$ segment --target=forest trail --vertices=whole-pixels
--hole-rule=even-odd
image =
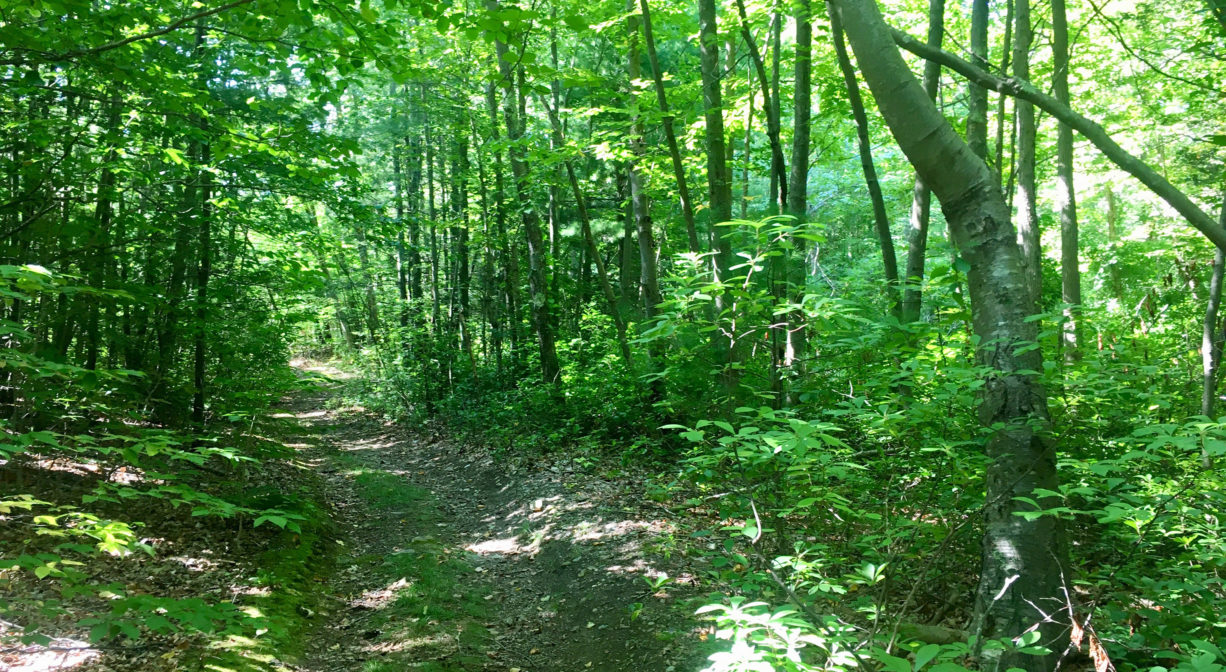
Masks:
[[[318,613],[311,614],[316,630],[308,636],[298,670],[305,672],[424,670],[554,671],[697,670],[703,659],[691,600],[698,591],[686,559],[673,552],[678,534],[665,509],[634,493],[634,481],[581,473],[574,465],[535,458],[530,466],[491,458],[487,452],[432,429],[412,431],[378,420],[356,408],[328,410],[328,386],[294,399],[288,410],[315,440],[296,444],[323,480],[324,496],[336,526],[339,554]],[[344,374],[321,367],[303,367],[306,372],[336,379]],[[672,578],[657,591],[646,580],[666,575]]]

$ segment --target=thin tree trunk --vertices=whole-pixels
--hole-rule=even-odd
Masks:
[[[968,82],[968,113],[966,127],[966,140],[975,155],[986,161],[988,155],[987,142],[987,90],[973,82]],[[970,41],[971,51],[971,61],[981,68],[988,68],[988,0],[972,0],[972,15]]]
[[[857,128],[858,147],[862,168],[873,209],[875,228],[881,249],[885,276],[887,283],[887,299],[890,305],[890,311],[896,318],[900,316],[901,305],[897,261],[883,196],[872,157],[868,122],[855,72],[844,42],[840,17],[834,6],[828,3],[828,9],[836,54]]]
[[[1078,357],[1082,331],[1079,311],[1082,302],[1079,263],[1078,227],[1074,186],[1073,141],[1072,128],[1061,122],[1058,127],[1057,150],[1057,206],[1061,222],[1061,262],[1062,298],[1066,307],[1062,335],[1065,360],[1072,361]],[[1053,89],[1055,100],[1067,106],[1070,101],[1068,81],[1069,70],[1068,31],[1064,0],[1052,0],[1053,34]]]
[[[920,320],[922,303],[922,285],[925,272],[926,253],[931,207],[931,191],[921,176],[917,173],[913,190],[913,197],[908,235],[908,250],[905,275],[906,286],[903,293],[901,319],[904,325]],[[940,49],[943,43],[945,0],[929,0],[927,45],[935,49]],[[925,61],[922,86],[929,99],[935,103],[940,83],[940,64],[930,61]]]
[[[628,166],[628,179],[638,241],[640,272],[645,320],[651,322],[655,318],[662,299],[659,286],[655,241],[649,201],[638,166],[646,153],[643,124],[637,113],[632,116],[630,144],[633,157]],[[630,82],[638,81],[641,76],[638,44],[639,28],[639,17],[634,14],[635,0],[627,0],[628,67],[627,72]],[[631,85],[631,99],[637,101],[638,93]],[[631,104],[632,109],[637,109],[637,105]]]
[[[763,98],[763,107],[767,120],[767,132],[771,150],[772,207],[777,207],[776,213],[786,212],[788,202],[787,185],[783,177],[786,172],[785,163],[780,136],[779,106],[774,98],[763,60],[752,34],[747,15],[744,0],[736,0],[741,26],[741,33],[757,75],[760,88]]]
[[[731,178],[726,161],[718,29],[715,0],[698,0],[700,20],[700,58],[706,137],[706,155],[712,249],[716,251],[712,264],[713,276],[718,283],[729,280],[732,261],[731,243],[720,224],[731,220],[732,205]],[[725,391],[732,395],[737,384],[735,334],[721,334],[717,328],[714,338],[715,351]],[[728,307],[729,293],[722,291],[717,293],[715,304],[716,318],[720,319]]]
[[[753,119],[755,92],[751,89],[749,93],[749,99],[746,108],[743,150],[744,159],[742,162],[740,215],[742,219],[748,219],[748,209],[750,198],[749,194],[750,186],[750,161],[752,145],[753,127]]]
[[[398,310],[399,325],[401,329],[402,356],[408,353],[407,330],[409,323],[408,263],[405,236],[405,206],[403,188],[401,157],[401,140],[397,137],[393,142],[392,152],[393,160],[393,180],[396,215],[396,229],[397,233],[395,265],[398,296],[400,303]]]
[[[1110,253],[1109,257],[1110,261],[1108,268],[1110,286],[1113,297],[1119,306],[1124,306],[1124,291],[1122,278],[1117,260],[1119,239],[1119,211],[1115,195],[1112,186],[1108,184],[1105,195],[1107,208],[1106,218],[1107,222],[1107,234]]]
[[[199,257],[196,284],[196,292],[194,360],[194,387],[192,420],[195,425],[202,427],[205,421],[207,347],[206,334],[210,331],[207,327],[208,313],[208,288],[211,272],[212,251],[211,247],[212,193],[212,183],[211,174],[206,170],[201,170],[199,180]],[[200,166],[208,166],[211,160],[211,153],[209,143],[205,140],[200,147]],[[207,125],[202,123],[202,127],[207,131]]]
[[[194,357],[194,389],[192,413],[192,421],[198,428],[203,427],[205,420],[207,359],[208,307],[212,257],[211,227],[212,223],[212,195],[211,148],[208,138],[210,124],[203,119],[198,123],[203,138],[199,143],[196,159],[198,167],[197,179],[198,233],[198,262],[196,282]],[[196,50],[201,51],[204,44],[206,28],[201,22],[196,29]],[[207,54],[202,54],[201,62],[206,64],[201,75],[200,88],[207,93]]]
[[[1041,231],[1037,213],[1036,158],[1036,126],[1034,105],[1021,99],[1015,101],[1017,144],[1016,168],[1017,190],[1014,204],[1017,212],[1016,231],[1022,249],[1028,286],[1037,303],[1041,303],[1042,267]],[[1013,76],[1020,81],[1028,81],[1030,52],[1033,35],[1031,24],[1030,0],[1015,0],[1015,37],[1013,63]]]
[[[561,384],[561,370],[556,351],[553,319],[546,277],[546,251],[538,217],[531,203],[529,170],[524,155],[521,120],[522,93],[522,82],[516,82],[507,45],[499,39],[495,42],[500,74],[504,82],[518,84],[519,95],[507,95],[504,107],[504,114],[510,145],[510,161],[528,247],[530,269],[529,287],[532,298],[531,304],[534,326],[537,332],[541,363],[542,381],[555,387]],[[486,8],[493,13],[499,10],[498,0],[486,0]]]
[[[795,217],[798,230],[802,231],[807,219],[807,181],[809,170],[811,99],[812,21],[810,0],[795,0],[794,17],[796,25],[796,44],[793,115],[793,142],[790,168],[788,213]],[[783,365],[799,377],[804,375],[804,355],[807,349],[807,319],[803,310],[789,312]],[[802,236],[793,236],[794,260],[787,268],[795,304],[803,304],[808,277],[806,241]],[[793,405],[796,401],[792,387],[784,382],[784,404]]]
[[[642,15],[642,26],[646,51],[652,71],[658,106],[662,114],[662,124],[668,148],[687,232],[687,242],[691,253],[699,253],[701,249],[697,233],[694,210],[673,123],[675,117],[670,113],[661,70],[653,36],[651,18],[648,0],[638,0]]]
[[[771,114],[775,120],[777,129],[781,129],[781,66],[782,38],[784,14],[781,10],[781,0],[774,0],[771,13],[770,32],[771,75],[770,84]],[[789,199],[787,193],[789,186],[786,181],[788,177],[784,161],[784,152],[780,150],[778,160],[778,173],[774,171],[776,161],[772,157],[772,181],[778,185],[772,192],[772,202],[778,206],[777,215],[786,213]]]
[[[995,139],[995,155],[994,168],[1002,189],[1005,189],[1005,155],[1004,151],[1006,118],[1008,96],[998,93],[997,100],[997,112]],[[1014,6],[1013,0],[1006,0],[1006,9],[1005,32],[1001,57],[1001,63],[999,71],[1003,73],[1009,72],[1012,54],[1012,41]]]
[[[632,369],[632,356],[626,333],[626,323],[622,316],[618,301],[609,278],[591,229],[591,223],[587,203],[572,163],[570,159],[566,159],[563,164],[578,212],[584,240],[596,263],[598,279],[616,329],[619,347],[628,372]],[[565,144],[562,125],[555,109],[542,99],[539,100],[548,114],[552,129],[554,144],[562,148]]]
[[[456,132],[457,155],[456,174],[452,176],[453,182],[457,185],[455,206],[459,220],[456,229],[456,257],[459,313],[457,317],[460,331],[461,347],[469,360],[470,372],[475,383],[477,376],[477,368],[470,325],[470,298],[471,274],[469,241],[468,186],[467,177],[469,172],[468,139],[466,132],[467,124],[461,124]]]
[[[983,562],[972,630],[979,640],[1020,637],[1025,632],[1037,632],[1038,643],[1057,653],[1066,648],[1069,626],[1063,617],[1067,596],[1065,548],[1059,543],[1059,523],[1054,516],[1026,517],[1035,507],[1022,501],[1031,499],[1046,510],[1059,502],[1037,491],[1058,492],[1054,447],[1048,437],[1050,422],[1045,393],[1035,372],[1043,370],[1040,349],[1018,347],[1037,341],[1037,324],[1026,319],[1035,312],[1034,296],[1027,291],[1022,259],[1009,219],[1009,213],[994,175],[944,119],[899,54],[875,0],[838,0],[838,9],[865,78],[888,125],[902,149],[941,202],[954,241],[969,265],[968,278],[979,364],[990,368],[981,392],[980,421],[992,429],[985,446],[988,459],[984,513]],[[1036,655],[984,648],[979,652],[981,668],[993,672],[1015,667],[1034,672],[1052,670],[1058,654]]]
[[[1202,387],[1201,414],[1214,421],[1217,392],[1217,375],[1221,360],[1222,344],[1221,336],[1218,331],[1218,316],[1221,300],[1224,270],[1226,272],[1226,253],[1220,248],[1216,248],[1202,333],[1201,355],[1202,359]],[[1207,470],[1213,468],[1213,459],[1203,441],[1201,458],[1202,468]],[[1224,195],[1219,221],[1220,226],[1226,229],[1226,195]]]

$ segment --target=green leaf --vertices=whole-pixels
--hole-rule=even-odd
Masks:
[[[921,669],[938,655],[941,647],[936,644],[928,644],[919,649],[915,654],[914,670],[917,671]]]

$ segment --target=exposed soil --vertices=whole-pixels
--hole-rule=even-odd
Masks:
[[[307,448],[308,456],[325,479],[327,496],[347,550],[329,587],[336,601],[314,635],[299,669],[312,672],[376,669],[370,662],[389,657],[387,669],[422,666],[427,669],[552,671],[697,670],[705,656],[697,652],[703,629],[689,618],[697,588],[690,560],[671,553],[676,531],[666,509],[642,497],[642,481],[583,473],[573,465],[536,458],[526,463],[494,459],[481,447],[464,445],[434,428],[411,430],[378,421],[357,409],[323,410],[326,397],[299,399],[293,412],[323,436],[318,448]],[[405,576],[390,584],[384,569],[354,559],[386,557],[407,552],[461,563],[468,568],[454,597],[459,601],[474,593],[486,608],[476,619],[479,633],[460,624],[433,623],[435,634],[426,641],[415,641],[379,615],[395,602],[397,589],[414,580]],[[368,505],[355,482],[355,472],[373,470],[397,476],[407,489],[427,492],[432,513],[381,511]],[[648,580],[667,575],[671,579],[656,591]]]
[[[703,569],[701,556],[686,556],[688,532],[678,529],[667,508],[644,497],[644,478],[619,467],[580,467],[568,457],[545,458],[534,452],[494,459],[482,446],[466,445],[438,427],[411,428],[384,422],[357,408],[330,408],[335,390],[326,387],[288,399],[263,437],[294,449],[297,459],[270,465],[252,484],[264,489],[312,492],[332,518],[308,540],[263,528],[236,532],[233,523],[195,518],[182,508],[146,512],[145,500],[111,511],[118,519],[143,519],[157,555],[110,559],[93,574],[94,581],[120,581],[131,590],[154,595],[232,600],[239,605],[277,604],[299,636],[217,643],[200,634],[182,633],[88,646],[86,631],[68,620],[43,630],[63,637],[50,647],[28,646],[0,650],[0,669],[144,672],[207,669],[212,671],[387,672],[402,670],[531,672],[594,671],[686,672],[703,668],[710,629],[692,618],[700,590],[694,577]],[[64,473],[55,485],[76,498],[97,480]],[[2,586],[10,595],[40,588],[29,581]],[[341,371],[307,367],[307,373],[343,379]],[[107,607],[92,603],[73,610],[79,618]],[[274,584],[255,579],[273,570]],[[65,490],[65,481],[76,478],[76,489]],[[33,613],[23,623],[39,622]]]

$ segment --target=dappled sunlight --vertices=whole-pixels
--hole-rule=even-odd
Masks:
[[[531,547],[521,544],[518,537],[505,537],[465,545],[464,549],[479,555],[485,555],[498,554],[505,555],[518,554],[526,551]]]
[[[180,564],[190,571],[197,572],[216,570],[220,568],[220,563],[214,560],[204,558],[200,558],[181,556],[170,556],[165,559],[171,562],[176,562]]]
[[[349,380],[355,377],[353,373],[338,368],[326,362],[321,362],[299,358],[295,358],[290,361],[290,366],[299,370],[305,373],[321,376],[335,380]]]
[[[382,588],[367,590],[349,602],[351,608],[357,608],[375,610],[383,609],[394,600],[399,592],[412,586],[412,581],[403,577]]]
[[[57,672],[77,669],[92,661],[100,655],[100,651],[90,647],[88,642],[69,638],[56,638],[44,645],[12,645],[22,630],[19,626],[0,620],[0,670],[7,672]]]
[[[337,450],[350,453],[368,451],[380,451],[385,450],[393,446],[395,442],[387,437],[375,436],[366,439],[351,441],[342,446],[338,446]]]

